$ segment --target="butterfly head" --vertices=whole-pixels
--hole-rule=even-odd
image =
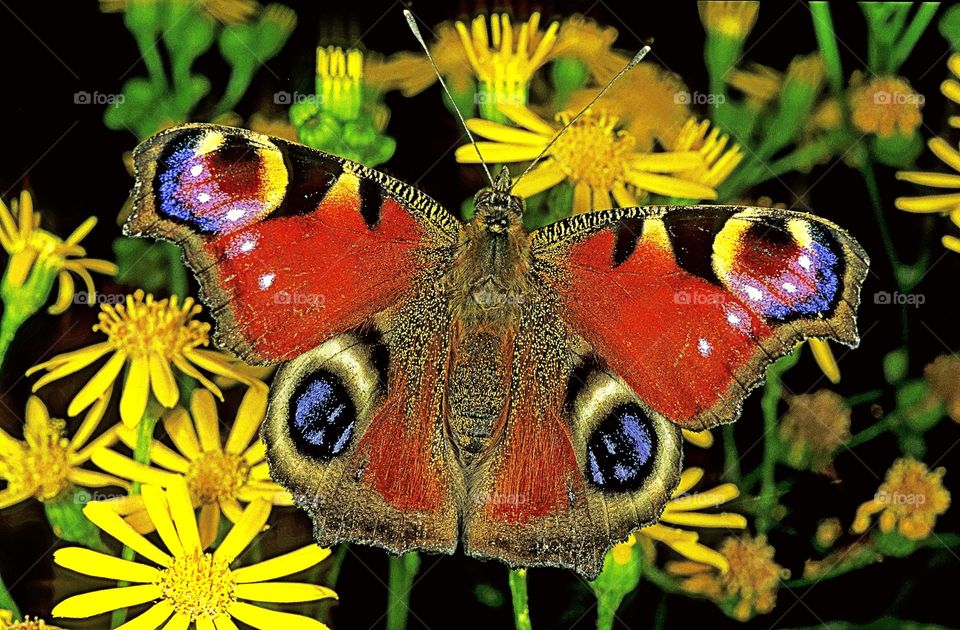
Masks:
[[[479,221],[486,229],[495,234],[500,234],[509,231],[512,227],[520,225],[524,206],[522,199],[510,193],[512,182],[508,168],[504,166],[498,175],[492,188],[486,188],[477,193],[475,200],[476,216]]]

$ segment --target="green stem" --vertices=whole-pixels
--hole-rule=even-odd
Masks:
[[[150,450],[156,425],[160,415],[157,403],[152,399],[148,401],[147,407],[141,420],[137,427],[137,443],[133,455],[136,462],[145,465],[150,465]],[[113,612],[111,616],[111,628],[116,628],[124,623],[127,611],[125,607]],[[130,561],[135,559],[135,551],[124,545],[121,554],[121,558]],[[135,482],[132,486],[130,494],[135,495],[140,493],[140,482]],[[118,587],[128,586],[129,582],[119,581]]]
[[[782,397],[783,387],[781,377],[799,361],[800,353],[796,350],[771,365],[767,372],[767,380],[761,402],[761,406],[764,423],[764,444],[763,459],[761,463],[761,485],[758,501],[757,531],[765,534],[772,526],[773,522],[772,514],[777,498],[775,471],[778,447],[777,425],[778,419],[778,406]]]
[[[891,413],[867,428],[854,435],[847,441],[846,446],[851,449],[870,441],[895,427],[896,421],[896,414]]]
[[[685,592],[671,575],[652,565],[644,566],[643,573],[643,577],[666,593],[681,594]]]
[[[814,141],[799,147],[787,155],[768,164],[757,164],[745,171],[743,176],[738,182],[739,191],[738,192],[773,178],[780,177],[789,172],[810,167],[828,158],[836,152],[846,138],[846,133],[840,132],[828,134]]]
[[[722,426],[722,434],[725,460],[724,469],[724,478],[733,483],[739,485],[742,479],[742,473],[740,465],[740,455],[737,448],[735,440],[733,424],[727,424]]]
[[[904,30],[891,52],[891,63],[890,74],[896,73],[909,56],[934,17],[939,7],[940,2],[924,2],[920,6],[909,26]]]
[[[0,369],[4,364],[5,356],[16,335],[16,333],[23,321],[15,321],[4,313],[0,321]]]
[[[846,401],[849,406],[853,407],[874,402],[883,396],[883,390],[879,389],[876,389],[846,397]]]
[[[409,603],[414,579],[419,569],[420,559],[418,553],[413,552],[398,556],[389,556],[388,605],[386,623],[387,630],[406,630],[409,612]]]
[[[21,619],[21,614],[13,598],[2,579],[0,576],[0,609],[8,610],[12,613],[14,621]]]
[[[518,570],[510,570],[509,575],[509,583],[512,599],[515,624],[516,630],[531,630],[532,628],[529,612],[527,580],[526,568]]]
[[[815,34],[824,62],[825,71],[833,93],[837,96],[843,92],[844,82],[840,56],[835,32],[828,2],[811,2],[810,7]]]

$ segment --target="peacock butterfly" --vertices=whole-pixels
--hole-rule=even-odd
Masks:
[[[599,573],[605,552],[632,531],[656,520],[679,479],[682,455],[680,427],[699,431],[737,419],[744,396],[762,381],[765,367],[806,337],[821,337],[856,346],[855,312],[869,260],[847,232],[820,217],[783,210],[737,206],[629,207],[578,215],[529,233],[522,224],[523,201],[512,194],[508,170],[475,197],[476,215],[465,225],[420,191],[371,168],[287,141],[233,128],[191,123],[159,133],[136,148],[135,208],[125,232],[170,240],[181,246],[216,320],[218,343],[251,364],[279,364],[263,430],[272,474],[312,516],[319,545],[359,540],[398,553],[414,550],[453,553],[460,540],[467,555],[501,560],[512,566],[561,565],[591,578]]]

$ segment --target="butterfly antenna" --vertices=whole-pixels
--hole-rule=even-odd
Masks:
[[[521,174],[521,175],[514,180],[511,189],[516,186],[523,177],[546,155],[548,151],[561,135],[584,115],[620,78],[636,66],[651,50],[651,46],[644,46],[594,97],[580,112],[561,128],[541,152]]]
[[[439,69],[436,64],[422,35],[421,34],[415,18],[411,11],[404,9],[403,12],[409,27],[415,37],[422,47],[436,74],[443,89],[447,95],[470,141],[476,150],[478,157],[492,188],[496,187],[495,183],[490,170],[483,158],[478,146],[475,138],[467,126],[466,122],[463,115],[459,109],[448,88]]]

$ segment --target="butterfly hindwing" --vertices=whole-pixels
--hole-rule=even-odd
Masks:
[[[458,540],[458,510],[463,492],[461,474],[455,466],[444,426],[444,382],[449,353],[445,305],[427,284],[427,291],[376,317],[374,321],[354,331],[336,337],[281,367],[272,389],[270,406],[263,430],[273,477],[291,490],[297,504],[312,516],[317,543],[327,546],[346,541],[373,544],[397,553],[414,550],[453,553]]]
[[[436,264],[456,242],[460,223],[429,198],[411,187],[357,163],[296,144],[235,128],[199,124],[182,126],[160,133],[140,145],[134,153],[137,181],[134,212],[124,228],[127,234],[152,236],[173,241],[183,247],[186,260],[201,281],[202,297],[218,320],[218,342],[249,362],[274,363],[300,355],[336,334],[350,330],[411,293],[421,270]]]
[[[855,314],[869,261],[859,245],[841,229],[820,217],[784,210],[728,206],[689,206],[622,209],[576,216],[540,230],[533,237],[534,258],[561,299],[565,318],[650,407],[681,426],[699,430],[737,419],[744,396],[762,380],[765,366],[807,337],[829,338],[851,346],[858,343]]]
[[[557,566],[571,568],[592,579],[600,572],[605,552],[633,530],[656,521],[679,478],[682,451],[679,428],[651,410],[562,322],[559,302],[543,284],[524,303],[514,347],[506,418],[500,438],[468,477],[464,524],[464,549],[469,555],[499,558],[515,566]]]

